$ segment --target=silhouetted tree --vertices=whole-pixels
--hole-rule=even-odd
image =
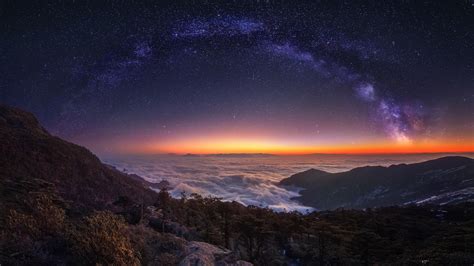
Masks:
[[[161,210],[162,214],[161,229],[162,232],[165,232],[165,224],[168,220],[169,218],[170,207],[171,197],[168,191],[168,187],[164,187],[162,188],[161,188],[158,194],[157,201],[157,205]]]

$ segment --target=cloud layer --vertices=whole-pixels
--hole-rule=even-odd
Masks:
[[[157,155],[153,156],[131,156],[110,158],[104,161],[125,172],[137,174],[151,182],[159,182],[164,179],[171,183],[173,188],[171,192],[174,197],[179,197],[183,191],[187,194],[196,193],[203,195],[209,195],[221,198],[225,201],[236,201],[246,205],[250,205],[266,207],[281,211],[296,211],[305,212],[312,209],[302,205],[290,198],[299,196],[297,189],[290,189],[277,186],[277,182],[291,175],[311,168],[315,168],[331,172],[338,172],[348,170],[358,166],[373,165],[388,165],[402,163],[416,162],[431,159],[440,155],[418,155],[392,156],[388,155],[384,157],[376,156],[322,155],[292,156],[244,156],[199,156]]]

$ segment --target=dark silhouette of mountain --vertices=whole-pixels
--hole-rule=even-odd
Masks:
[[[51,135],[43,128],[32,114],[18,109],[0,105],[0,178],[19,178],[27,180],[40,179],[54,184],[61,197],[72,202],[75,209],[105,209],[121,196],[126,196],[137,202],[151,203],[156,193],[150,190],[144,181],[127,175],[105,165],[93,154],[88,150],[80,146],[73,144]]]
[[[450,156],[419,163],[394,165],[388,167],[376,166],[359,167],[346,172],[334,173],[329,173],[321,170],[311,169],[294,175],[281,181],[279,185],[302,187],[301,196],[296,199],[307,205],[320,209],[333,209],[341,207],[348,208],[361,208],[408,204],[413,203],[420,204],[424,203],[445,204],[474,200],[474,160],[466,157]]]

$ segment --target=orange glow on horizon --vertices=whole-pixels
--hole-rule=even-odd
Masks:
[[[474,152],[474,141],[425,141],[406,143],[397,143],[385,141],[351,144],[317,144],[311,143],[305,144],[274,140],[259,139],[217,138],[202,138],[174,141],[169,141],[165,143],[148,143],[121,145],[123,152],[150,154],[167,153],[185,154],[190,153],[194,154],[243,153],[266,153],[280,155],[300,155],[316,153],[337,154],[385,154],[418,153],[463,153]]]

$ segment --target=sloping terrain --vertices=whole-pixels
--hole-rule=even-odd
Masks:
[[[443,204],[473,200],[474,174],[474,160],[466,157],[450,156],[420,163],[393,165],[389,167],[371,166],[356,168],[346,172],[330,173],[315,169],[311,169],[294,175],[281,181],[280,185],[305,188],[301,192],[301,197],[296,198],[301,202],[319,209],[333,209],[341,207],[348,208],[361,208],[400,205],[411,203],[432,203]]]
[[[40,179],[54,184],[61,197],[72,202],[71,206],[76,209],[104,209],[121,196],[126,196],[137,202],[152,203],[156,194],[145,186],[142,182],[102,164],[96,156],[86,149],[51,135],[41,126],[32,114],[15,108],[0,106],[0,178]]]
[[[102,163],[96,156],[86,149],[51,135],[41,126],[32,114],[18,109],[0,105],[0,264],[11,265],[146,265],[192,265],[203,263],[226,265],[252,265],[235,258],[231,250],[225,249],[203,242],[189,241],[171,229],[173,224],[163,213],[163,208],[156,210],[152,205],[163,204],[163,197],[149,188],[161,184],[152,184],[135,175],[128,175]]]

